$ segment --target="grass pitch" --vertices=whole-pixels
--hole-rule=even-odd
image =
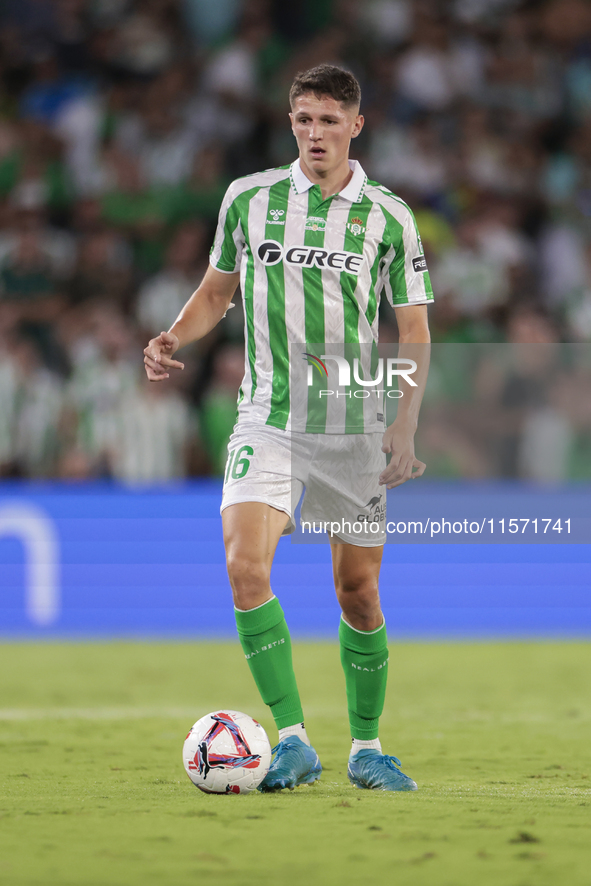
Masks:
[[[391,794],[354,790],[345,778],[349,746],[343,680],[335,644],[297,643],[294,652],[308,729],[325,769],[320,784],[274,795],[208,796],[192,787],[181,766],[181,746],[190,725],[204,713],[221,706],[245,710],[264,722],[272,742],[277,737],[267,712],[260,703],[238,645],[199,643],[10,644],[0,647],[0,883],[10,886],[141,886],[212,882],[235,886],[377,884],[424,886],[591,886],[591,651],[584,643],[406,644],[392,645],[387,706],[381,734],[384,750],[402,758],[404,770],[420,784],[417,793]]]

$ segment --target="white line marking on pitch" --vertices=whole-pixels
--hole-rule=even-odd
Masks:
[[[0,709],[0,721],[20,721],[58,719],[109,720],[130,719],[169,718],[196,718],[198,714],[194,708],[129,707],[70,708]]]

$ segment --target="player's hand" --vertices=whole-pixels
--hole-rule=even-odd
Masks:
[[[409,479],[414,479],[423,475],[427,465],[416,458],[414,450],[414,433],[403,426],[397,426],[395,421],[384,433],[382,444],[382,451],[391,454],[390,463],[380,475],[378,484],[383,485],[390,489],[403,484]]]
[[[171,358],[179,346],[179,340],[175,334],[168,332],[161,332],[161,334],[150,341],[148,345],[144,350],[144,363],[148,379],[152,382],[157,382],[162,381],[168,378],[169,374],[168,370],[172,368],[180,369],[184,369],[184,364]]]

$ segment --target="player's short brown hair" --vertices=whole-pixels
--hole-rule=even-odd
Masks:
[[[330,97],[348,107],[359,107],[361,96],[360,86],[356,78],[348,71],[337,66],[328,64],[322,64],[306,71],[297,73],[290,90],[289,99],[292,109],[297,98],[308,93],[313,93],[317,98]]]

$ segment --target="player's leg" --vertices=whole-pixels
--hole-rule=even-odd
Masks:
[[[277,543],[289,520],[287,513],[262,502],[241,502],[226,507],[222,514],[228,573],[233,593],[237,628],[241,644],[262,699],[269,706],[279,732],[278,752],[269,773],[262,786],[267,789],[276,789],[314,781],[320,776],[321,768],[316,754],[311,747],[304,728],[302,708],[293,667],[290,636],[281,605],[270,588],[270,574]]]
[[[237,627],[240,640],[253,676],[265,704],[269,705],[278,729],[287,728],[303,721],[302,709],[293,669],[289,632],[279,600],[273,595],[270,584],[271,567],[278,542],[289,518],[286,513],[261,502],[241,502],[225,508],[222,515],[228,574],[233,594]]]
[[[379,600],[379,574],[384,546],[368,547],[336,542],[331,545],[335,588],[342,613],[339,631],[341,658],[345,676],[352,746],[348,770],[350,779],[356,786],[393,790],[416,790],[416,784],[395,767],[401,763],[395,758],[383,755],[379,738],[379,719],[383,711],[386,689],[389,656],[385,623]]]
[[[366,746],[379,747],[378,737],[379,719],[383,709],[386,689],[388,662],[388,649],[385,623],[380,605],[378,585],[383,546],[362,547],[344,543],[331,544],[335,589],[342,612],[339,634],[342,662],[345,673],[350,724],[355,749]]]

